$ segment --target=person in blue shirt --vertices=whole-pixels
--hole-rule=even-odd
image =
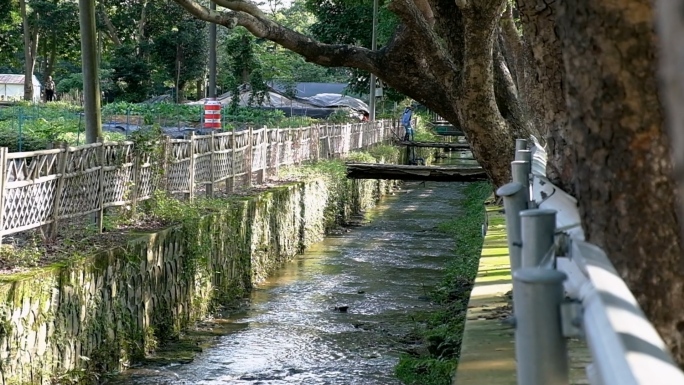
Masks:
[[[412,141],[414,136],[413,129],[411,125],[412,115],[414,107],[411,105],[406,107],[402,115],[401,119],[401,123],[405,129],[404,141]]]

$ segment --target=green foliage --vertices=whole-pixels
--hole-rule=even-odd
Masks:
[[[243,85],[249,85],[249,105],[261,105],[266,95],[267,89],[264,79],[264,74],[261,62],[257,56],[256,51],[256,38],[244,29],[240,28],[232,31],[223,42],[223,48],[225,52],[225,62],[224,67],[227,69],[222,82],[228,86],[228,91],[235,95],[239,95],[243,89]],[[234,112],[238,110],[240,98],[233,97],[230,106],[230,111]]]
[[[311,34],[316,38],[326,43],[335,44],[351,44],[371,48],[373,4],[373,0],[305,0],[306,9],[315,15],[316,21],[310,28]],[[377,46],[380,50],[390,39],[399,24],[399,20],[396,15],[387,9],[388,1],[380,0],[380,7],[378,13]],[[361,94],[367,93],[370,85],[370,74],[356,69],[349,69],[350,74],[349,91]],[[384,90],[386,99],[399,100],[404,97],[395,90],[386,87]]]
[[[152,66],[150,62],[146,59],[149,49],[149,44],[139,45],[131,43],[127,43],[114,49],[113,56],[111,62],[112,67],[111,78],[114,85],[115,96],[121,100],[131,102],[140,102],[145,100],[151,92],[152,86],[151,80]]]
[[[331,123],[343,123],[358,122],[358,118],[356,114],[351,110],[342,108],[336,110],[331,114],[330,114],[326,120]]]
[[[430,115],[426,112],[418,112],[413,115],[417,117],[417,122],[415,130],[414,138],[416,141],[433,142],[438,141],[438,137],[433,131],[433,127],[430,121]]]
[[[349,153],[345,160],[348,162],[357,163],[376,163],[376,159],[373,155],[369,154],[371,153],[354,151],[354,152]]]
[[[0,0],[0,63],[17,65],[18,63],[16,52],[20,50],[22,45],[21,20],[19,13],[19,8],[17,0]],[[2,72],[9,72],[5,70]]]
[[[9,245],[0,245],[0,266],[10,266],[14,268],[19,268],[36,267],[44,251],[38,244],[37,240],[31,240],[31,242],[20,247],[17,247]]]
[[[452,361],[447,361],[428,358],[416,358],[414,359],[401,359],[395,369],[396,375],[407,385],[447,385],[451,384],[451,376],[456,364]]]
[[[385,163],[389,163],[394,164],[398,163],[399,157],[399,150],[396,146],[381,144],[375,146],[368,150],[371,155],[379,162],[384,161]]]
[[[207,64],[207,46],[208,42],[207,23],[194,18],[174,2],[169,2],[163,12],[167,16],[173,17],[170,23],[154,39],[151,52],[155,60],[163,70],[167,79],[171,79],[181,93],[187,83],[204,77]],[[184,100],[183,94],[177,96],[178,100]]]
[[[437,230],[454,237],[456,258],[447,266],[444,280],[431,294],[432,300],[439,304],[439,310],[422,316],[426,319],[423,324],[418,326],[416,332],[427,347],[428,353],[420,356],[403,355],[395,369],[395,373],[402,382],[408,385],[450,385],[460,352],[461,343],[470,293],[478,268],[483,239],[481,232],[481,226],[484,221],[484,200],[491,195],[492,187],[486,182],[468,184],[465,189],[459,215],[452,220],[439,225]]]

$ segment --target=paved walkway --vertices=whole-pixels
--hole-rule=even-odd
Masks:
[[[499,213],[500,207],[488,208],[489,226],[485,239],[478,273],[469,303],[462,345],[461,357],[452,385],[516,385],[516,373],[514,339],[514,329],[502,321],[511,315],[510,297],[512,288],[505,225],[503,215]],[[570,340],[571,374],[571,384],[577,385],[588,384],[584,369],[589,360],[589,354],[583,342]]]

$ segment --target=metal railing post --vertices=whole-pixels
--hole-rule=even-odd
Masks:
[[[522,267],[540,267],[543,261],[544,267],[554,266],[556,262],[552,259],[544,260],[547,256],[554,243],[554,238],[556,227],[556,210],[540,209],[533,209],[520,212],[520,219],[522,246]]]
[[[516,145],[515,143],[516,152],[520,150],[527,150],[528,148],[528,140],[526,139],[516,139]]]
[[[521,221],[520,212],[527,209],[527,199],[523,187],[520,183],[512,182],[499,188],[496,192],[497,195],[503,198],[504,207],[506,218],[507,237],[509,250],[510,265],[511,271],[515,271],[522,266],[521,257],[521,247],[522,243],[521,228]]]
[[[524,150],[517,150],[515,154],[515,159],[513,160],[520,161],[525,161],[530,163],[531,166],[532,155],[531,151],[526,149]]]
[[[512,162],[511,161],[512,181],[520,184],[523,186],[526,202],[529,202],[530,198],[529,188],[530,184],[529,181],[530,167],[530,163],[526,161],[517,160]]]
[[[535,268],[522,268],[513,273],[513,301],[516,320],[515,342],[518,384],[525,385],[568,385],[568,357],[565,338],[562,334],[560,312],[560,306],[563,299],[563,282],[567,277],[565,273],[555,270]]]

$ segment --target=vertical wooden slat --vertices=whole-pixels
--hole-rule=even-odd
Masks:
[[[0,244],[2,241],[2,236],[4,233],[5,226],[4,219],[6,200],[6,188],[8,168],[7,159],[8,147],[1,147],[0,150],[0,216]]]
[[[194,152],[195,144],[195,134],[192,130],[190,137],[189,150],[189,165],[188,169],[189,175],[189,190],[186,194],[186,199],[190,201],[194,201],[195,177],[195,150]]]
[[[210,183],[206,184],[206,188],[205,192],[207,197],[213,198],[214,194],[213,190],[215,178],[215,134],[212,130],[210,141]]]
[[[252,143],[253,137],[253,129],[250,125],[248,133],[248,137],[247,160],[247,179],[246,183],[247,187],[252,187],[252,179],[253,147]]]
[[[132,169],[132,175],[133,181],[130,194],[130,200],[131,214],[135,216],[137,212],[137,207],[139,195],[140,182],[141,178],[142,166],[142,158],[140,152],[134,148],[133,151],[134,151],[133,156],[134,154]]]
[[[171,190],[169,189],[170,183],[170,157],[172,145],[170,136],[166,136],[164,142],[163,154],[162,165],[162,169],[164,181],[163,186],[164,190],[168,192]]]
[[[52,210],[52,225],[50,228],[49,238],[53,239],[56,235],[58,229],[59,217],[59,213],[61,206],[61,197],[63,192],[65,180],[65,174],[68,157],[68,144],[65,142],[61,144],[61,152],[57,155],[58,157],[57,173],[58,175],[56,183],[55,194]],[[2,162],[4,163],[6,168],[6,162]],[[3,185],[5,180],[3,179]]]
[[[99,181],[98,202],[98,206],[99,210],[97,213],[97,217],[96,219],[98,230],[101,234],[103,228],[104,210],[104,203],[105,181],[105,153],[104,138],[99,136],[97,140],[99,144],[98,150],[100,167],[99,170]]]
[[[275,129],[275,153],[274,157],[275,159],[274,164],[275,170],[275,174],[276,178],[279,174],[280,160],[281,136],[281,130],[279,129]]]
[[[234,190],[235,182],[236,178],[235,174],[236,174],[235,170],[236,156],[235,150],[236,146],[235,135],[235,131],[233,131],[230,136],[231,156],[231,173],[230,177],[226,179],[226,193],[232,193]]]
[[[268,168],[267,160],[266,160],[268,153],[268,140],[266,136],[268,130],[265,125],[259,135],[259,161],[260,169],[257,175],[257,184],[264,184],[264,180],[266,179],[266,171]]]

